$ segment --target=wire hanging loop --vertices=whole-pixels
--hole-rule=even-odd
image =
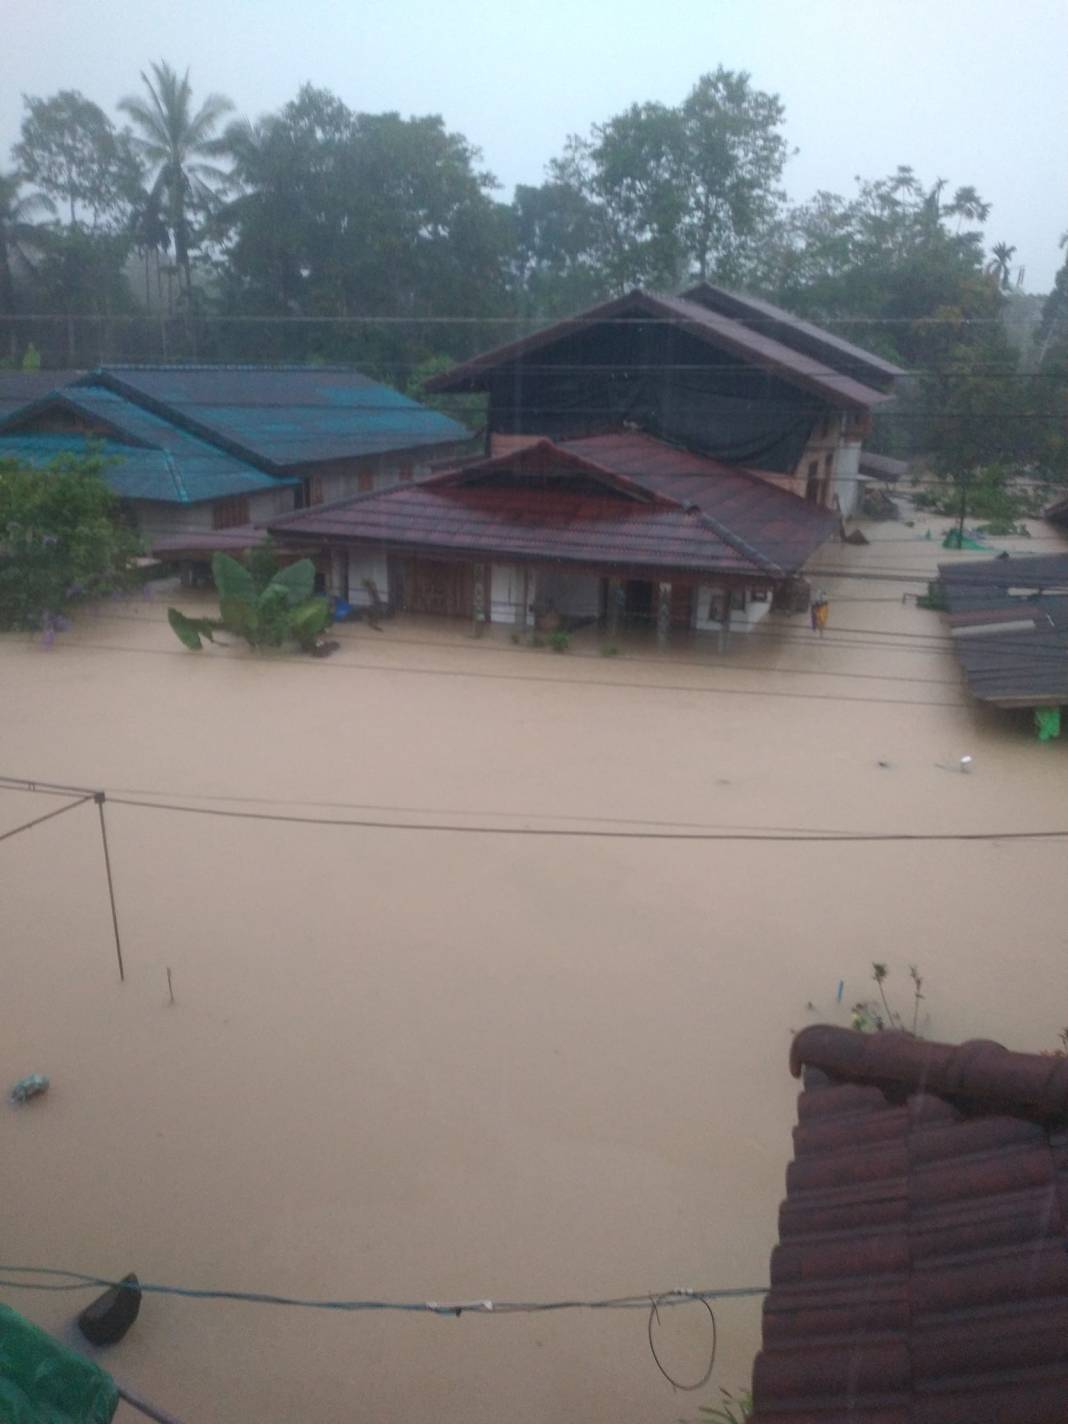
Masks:
[[[711,1378],[716,1360],[718,1335],[715,1314],[709,1301],[701,1296],[693,1294],[692,1299],[704,1307],[710,1319],[712,1333],[710,1354],[707,1366],[700,1379],[693,1383],[685,1383],[675,1379],[665,1367],[657,1352],[654,1336],[654,1321],[659,1325],[660,1321],[658,1305],[665,1296],[651,1296],[649,1313],[647,1321],[647,1333],[650,1352],[659,1371],[676,1391],[695,1392],[705,1387]]]

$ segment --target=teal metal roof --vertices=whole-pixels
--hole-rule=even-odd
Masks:
[[[234,453],[278,471],[291,470],[305,464],[411,450],[466,441],[471,436],[463,425],[357,372],[345,368],[309,367],[174,366],[170,367],[107,367],[85,379],[103,384]]]
[[[85,372],[69,370],[45,370],[33,372],[7,371],[0,372],[0,419],[5,418],[16,410],[41,398],[56,389],[84,376]]]
[[[102,386],[76,384],[19,409],[0,424],[0,458],[8,456],[42,467],[62,453],[84,454],[91,447],[110,462],[103,474],[110,487],[122,498],[188,504],[293,485],[297,480],[272,476]],[[80,417],[109,432],[94,440],[77,430],[62,433],[32,429],[35,419],[57,409]]]

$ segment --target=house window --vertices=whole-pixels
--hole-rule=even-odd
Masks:
[[[374,476],[372,472],[368,470],[361,470],[358,475],[358,491],[361,493],[368,493],[373,491],[374,487]]]
[[[769,590],[766,588],[754,588],[749,591],[749,601],[754,604],[761,603],[767,603],[769,598]]]
[[[304,478],[303,482],[304,500],[305,508],[323,503],[324,499],[323,480],[321,475],[316,474]]]
[[[250,522],[249,503],[247,496],[234,496],[214,502],[212,509],[213,528],[217,530],[240,526]]]
[[[743,588],[735,588],[730,591],[729,601],[729,605],[732,612],[740,612],[745,611],[747,604],[746,590]]]
[[[399,472],[400,481],[407,482],[412,480],[413,472],[413,468],[411,464],[401,465]]]
[[[805,499],[813,503],[818,503],[820,496],[819,460],[811,460],[808,465],[806,478]]]

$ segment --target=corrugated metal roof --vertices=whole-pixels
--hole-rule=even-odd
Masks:
[[[102,455],[112,462],[104,472],[108,484],[122,498],[188,504],[295,484],[297,480],[274,477],[174,425],[103,386],[80,384],[68,387],[20,409],[0,424],[0,456],[7,455],[41,466],[64,452],[85,453],[88,438],[82,431],[58,432],[33,429],[34,422],[47,420],[49,413],[62,411],[102,433],[95,443]]]
[[[825,360],[820,360],[687,299],[635,291],[625,297],[593,307],[524,338],[489,351],[467,361],[427,383],[426,389],[439,392],[484,389],[487,375],[495,369],[521,360],[589,326],[604,322],[638,319],[669,321],[696,338],[736,355],[745,363],[776,374],[791,383],[818,394],[834,404],[867,410],[888,400],[890,396],[832,368]]]
[[[908,462],[861,450],[859,465],[861,474],[868,475],[885,482],[896,482],[906,475],[909,467]]]
[[[764,559],[784,569],[795,570],[836,530],[838,517],[776,486],[758,472],[729,465],[634,431],[561,442],[560,448],[586,458],[606,469],[632,479],[649,490],[682,504],[693,503],[762,555]]]
[[[68,370],[53,370],[32,372],[0,372],[0,421],[20,407],[37,400],[55,390],[81,377],[84,372]]]
[[[1010,1052],[988,1041],[953,1047],[894,1032],[870,1035],[816,1025],[796,1035],[791,1054],[792,1071],[805,1074],[794,1141],[763,1323],[763,1349],[753,1365],[754,1424],[1020,1424],[1063,1424],[1068,1385],[1068,1061],[1059,1058]]]
[[[954,648],[974,697],[1005,707],[1030,707],[1068,704],[1068,553],[973,560],[939,565],[939,576],[945,590]]]
[[[315,367],[168,366],[164,367],[107,367],[89,377],[241,456],[280,473],[307,464],[461,443],[471,437],[462,425],[382,384],[346,368]]]
[[[853,374],[881,389],[888,388],[896,378],[907,374],[901,367],[829,331],[763,299],[733,292],[703,281],[681,294],[684,298],[734,319],[795,349],[816,357],[845,374]]]
[[[301,511],[272,522],[270,528],[289,538],[349,541],[474,557],[557,562],[641,570],[778,579],[798,568],[835,527],[836,518],[757,478],[672,448],[650,437],[626,435],[555,445],[545,439],[495,458],[473,462],[423,482]]]

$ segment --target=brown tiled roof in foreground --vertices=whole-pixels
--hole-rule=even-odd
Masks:
[[[1068,1060],[1013,1052],[983,1040],[955,1046],[925,1042],[901,1033],[866,1034],[815,1025],[794,1039],[790,1067],[804,1079],[795,1138],[764,1315],[763,1348],[754,1366],[754,1424],[1064,1424],[1068,1409]]]

